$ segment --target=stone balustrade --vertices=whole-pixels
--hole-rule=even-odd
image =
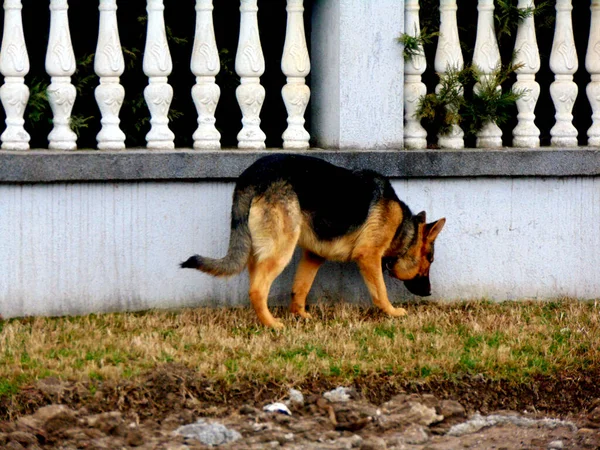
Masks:
[[[518,113],[509,146],[520,148],[540,148],[540,130],[534,121],[541,118],[536,115],[535,108],[541,95],[550,96],[555,110],[554,123],[548,131],[550,145],[556,147],[577,147],[585,130],[577,129],[574,123],[573,108],[581,88],[573,78],[578,69],[578,59],[574,33],[574,20],[579,27],[589,28],[589,38],[585,66],[591,78],[587,88],[587,95],[593,112],[592,125],[587,132],[587,145],[594,148],[600,145],[600,0],[591,0],[591,22],[572,16],[573,0],[555,0],[554,5],[554,24],[553,39],[548,64],[554,79],[550,84],[541,87],[535,76],[540,70],[541,64],[535,25],[535,14],[531,14],[518,22],[516,35],[514,39],[514,61],[517,78],[511,89],[522,94],[516,103]],[[501,63],[494,23],[494,12],[498,5],[494,0],[477,0],[477,26],[475,42],[468,42],[467,46],[474,46],[473,58],[470,63],[479,73],[481,82],[486,82]],[[440,23],[438,41],[435,57],[435,72],[441,77],[450,69],[459,70],[464,66],[461,48],[461,32],[457,20],[458,9],[457,0],[440,0],[439,13]],[[415,71],[415,67],[424,67],[424,55],[414,55],[406,62],[405,79],[405,148],[424,149],[427,145],[415,114],[415,88],[421,90],[420,78],[424,71]],[[476,147],[497,148],[507,144],[508,139],[502,135],[502,130],[493,122],[488,122],[477,132]],[[441,148],[458,149],[465,147],[463,131],[458,123],[453,125],[450,132],[428,140]],[[405,0],[406,33],[413,36],[419,28],[418,14],[419,0]],[[531,9],[542,4],[541,0],[518,0],[517,7],[522,10]],[[473,87],[474,93],[480,89],[480,82]],[[549,117],[544,116],[540,121],[549,122]],[[461,8],[474,8],[469,5]]]
[[[165,8],[184,8],[178,4],[161,0],[146,0],[148,17],[142,70],[148,79],[144,97],[150,113],[150,130],[146,136],[147,149],[166,150],[174,148],[174,133],[170,130],[168,114],[175,90],[168,82],[173,66],[166,33]],[[120,24],[117,19],[118,0],[99,0],[100,19],[94,69],[100,81],[94,93],[101,115],[101,129],[97,136],[98,148],[104,150],[120,150],[125,148],[125,136],[120,127],[119,113],[126,94],[119,80],[125,69],[119,35]],[[4,0],[4,30],[0,60],[0,72],[4,77],[4,83],[0,89],[0,98],[6,113],[6,128],[1,137],[3,150],[29,150],[30,135],[25,131],[24,111],[30,94],[24,78],[29,73],[29,62],[22,21],[23,5],[21,0]],[[68,0],[50,0],[51,11],[49,35],[46,59],[46,70],[51,79],[47,95],[53,114],[54,127],[48,138],[48,148],[54,150],[77,150],[77,137],[69,126],[73,105],[76,100],[76,90],[71,81],[76,66],[69,25]],[[238,147],[242,149],[264,149],[266,136],[260,128],[260,114],[266,91],[259,81],[266,68],[259,35],[257,0],[240,0],[240,31],[235,67],[241,81],[235,93],[242,113],[242,128],[238,135]],[[220,68],[219,55],[215,40],[213,17],[213,0],[196,0],[196,28],[190,68],[197,81],[191,93],[198,115],[198,128],[193,134],[194,150],[212,150],[220,148],[220,134],[215,125],[215,111],[221,91],[215,80]],[[304,0],[287,0],[287,30],[282,52],[281,68],[288,79],[282,90],[283,101],[288,111],[288,128],[283,135],[283,148],[307,149],[310,135],[304,127],[304,115],[310,96],[310,90],[305,81],[310,69],[310,64],[303,21]]]
[[[313,129],[326,138],[312,136],[305,128],[305,115],[312,91],[306,81],[311,68],[304,22],[304,0],[287,0],[278,6],[287,10],[285,41],[281,43],[281,67],[287,81],[281,88],[282,102],[286,108],[288,125],[282,136],[284,149],[303,150],[308,148],[311,136],[319,146],[338,148],[422,149],[433,143],[441,148],[458,149],[465,147],[465,132],[457,122],[444,134],[430,136],[415,115],[420,98],[427,94],[426,75],[430,73],[442,77],[450,70],[459,70],[465,66],[457,17],[461,3],[456,0],[439,0],[439,27],[438,32],[434,63],[428,65],[424,48],[404,61],[403,95],[392,100],[400,105],[397,110],[382,101],[383,84],[372,88],[376,93],[367,105],[369,66],[377,59],[376,46],[395,40],[388,28],[370,38],[368,46],[358,42],[346,44],[352,26],[342,21],[350,11],[357,10],[360,0],[345,0],[340,6],[345,14],[328,7],[325,1],[314,0],[313,15],[330,15],[325,23],[313,17],[312,45],[320,68],[313,78]],[[555,79],[541,87],[537,75],[541,67],[534,15],[519,22],[514,42],[516,80],[511,89],[524,95],[517,100],[511,146],[519,148],[540,148],[540,131],[535,109],[541,95],[550,97],[555,109],[555,117],[546,142],[557,147],[577,147],[584,132],[573,119],[573,108],[582,86],[574,76],[579,67],[573,28],[573,0],[555,0],[554,35],[547,65]],[[261,110],[267,93],[260,79],[266,70],[275,70],[266,64],[261,44],[258,0],[239,0],[240,22],[238,45],[235,56],[235,70],[240,79],[235,94],[243,117],[237,138],[239,149],[260,150],[265,148],[266,134],[261,128]],[[118,151],[126,148],[124,132],[120,129],[119,113],[127,94],[119,81],[125,70],[118,28],[125,26],[117,18],[118,0],[98,0],[100,14],[94,69],[98,79],[95,95],[101,117],[97,141],[97,149]],[[143,66],[148,82],[143,94],[148,107],[151,127],[146,137],[146,148],[161,150],[173,149],[175,136],[169,127],[169,111],[176,88],[168,82],[173,66],[166,33],[165,8],[185,8],[178,4],[161,0],[147,0],[147,19]],[[45,69],[51,82],[46,93],[53,113],[53,128],[48,137],[48,150],[77,150],[77,137],[69,125],[77,92],[70,79],[77,67],[69,27],[68,0],[49,0],[50,20]],[[190,92],[197,112],[197,129],[190,132],[195,150],[213,150],[222,148],[215,113],[223,87],[215,82],[221,68],[213,20],[213,0],[195,0],[196,26],[189,69],[197,81]],[[30,138],[23,116],[30,92],[25,80],[30,64],[22,23],[23,6],[21,0],[4,0],[4,27],[0,57],[0,72],[4,77],[0,98],[6,114],[6,126],[0,138],[3,150],[28,150]],[[590,0],[591,19],[585,67],[591,78],[586,90],[592,112],[587,142],[590,147],[600,145],[600,0]],[[479,70],[481,82],[488,80],[501,62],[494,26],[495,0],[478,0],[476,36],[471,64]],[[476,147],[497,148],[508,143],[497,123],[489,122],[477,134]],[[398,24],[410,36],[419,37],[420,29],[420,0],[404,0],[404,24]],[[374,131],[373,123],[386,123],[380,118],[400,116],[404,106],[404,132],[400,121],[399,139],[392,134],[379,142],[377,136],[388,132],[389,124]],[[371,3],[365,1],[364,8],[388,10],[394,2]],[[349,45],[356,45],[356,63],[352,62],[351,73],[344,69],[353,58],[348,53]],[[320,24],[335,25],[335,14],[340,15],[340,24],[325,33],[317,28]],[[540,0],[518,0],[518,8],[534,8]],[[360,127],[366,115],[373,116],[372,124],[361,133]],[[336,42],[336,46],[314,41],[325,37]],[[371,134],[364,144],[356,136]],[[402,73],[394,75],[402,87]],[[389,96],[396,95],[388,82]],[[373,74],[380,77],[382,64]],[[330,93],[332,86],[339,90],[338,94]],[[338,71],[325,66],[329,61]],[[481,88],[477,82],[474,93]]]

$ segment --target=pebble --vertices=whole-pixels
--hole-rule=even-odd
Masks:
[[[292,414],[288,407],[285,404],[278,402],[270,404],[264,406],[262,410],[269,412],[279,413],[291,416]]]
[[[335,389],[324,393],[322,396],[331,402],[335,403],[342,402],[347,402],[351,399],[350,395],[351,389],[346,387],[338,387]]]
[[[553,441],[548,444],[548,449],[562,449],[564,448],[564,444],[562,440],[555,440],[557,441]]]
[[[235,441],[242,437],[240,433],[234,430],[228,428],[222,424],[218,423],[208,423],[202,419],[200,419],[195,423],[183,426],[178,429],[174,432],[187,438],[192,438],[201,442],[206,445],[212,446],[216,446]]]

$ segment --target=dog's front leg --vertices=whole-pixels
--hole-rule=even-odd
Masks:
[[[371,295],[373,303],[386,313],[392,316],[398,317],[408,314],[404,308],[395,308],[389,301],[383,275],[381,263],[381,257],[376,255],[372,255],[362,257],[357,260],[358,265],[367,287]]]
[[[295,277],[292,290],[292,299],[290,307],[291,313],[307,319],[312,317],[305,309],[306,299],[317,273],[324,260],[323,258],[307,250],[304,250],[300,261],[298,267]]]

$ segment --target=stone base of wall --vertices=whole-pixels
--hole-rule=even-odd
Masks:
[[[178,263],[195,253],[222,257],[227,249],[233,178],[260,153],[224,153],[223,160],[197,152],[143,153],[14,153],[0,152],[0,314],[5,318],[17,316],[79,314],[91,312],[210,305],[247,305],[247,275],[218,280],[194,271],[178,269]],[[436,259],[431,273],[434,300],[489,299],[495,300],[552,299],[566,296],[582,299],[600,298],[600,180],[598,152],[580,150],[581,154],[553,152],[557,165],[527,162],[546,153],[529,152],[513,170],[557,171],[570,157],[573,163],[561,177],[558,173],[481,176],[480,170],[511,172],[499,154],[476,152],[471,160],[467,152],[319,152],[347,167],[373,167],[392,176],[396,192],[415,212],[426,210],[431,220],[444,216],[448,222],[436,244]],[[317,277],[309,302],[325,299],[333,301],[368,302],[370,298],[354,265],[327,263]],[[295,262],[276,281],[271,296],[273,304],[288,302]],[[415,300],[399,281],[386,279],[391,299],[396,302]],[[184,161],[209,161],[209,156],[216,164],[196,168],[202,174],[196,178]],[[580,175],[569,173],[579,160],[588,161]],[[464,163],[451,175],[450,161],[458,161],[462,156]],[[156,158],[171,158],[171,166],[155,166]],[[488,167],[477,168],[476,161],[487,158]],[[92,181],[102,176],[120,181]],[[91,162],[104,161],[94,167]]]

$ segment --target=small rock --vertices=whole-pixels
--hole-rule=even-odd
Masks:
[[[35,435],[26,432],[20,431],[16,431],[8,434],[7,439],[9,441],[16,442],[24,446],[29,446],[37,444],[38,440]]]
[[[197,440],[206,445],[213,446],[221,445],[227,443],[237,441],[242,437],[240,433],[225,426],[219,423],[206,423],[203,419],[199,419],[196,423],[183,426],[177,429],[175,433],[183,436],[187,438],[192,438]]]
[[[239,409],[239,413],[243,415],[255,415],[259,414],[260,411],[256,408],[253,407],[249,405],[244,405]]]
[[[383,416],[379,419],[379,425],[382,429],[387,430],[399,428],[409,425],[414,424],[425,426],[429,426],[444,420],[444,416],[438,415],[435,409],[426,406],[420,403],[411,402],[407,402],[400,408],[394,408],[395,413]]]
[[[562,440],[557,440],[550,442],[548,445],[548,449],[562,449],[564,448],[564,444]]]
[[[126,436],[126,428],[121,413],[116,411],[104,413],[91,416],[87,418],[87,425],[91,427],[99,430],[106,434],[116,436]]]
[[[444,400],[439,403],[439,408],[437,408],[437,413],[444,416],[445,419],[454,418],[462,418],[466,417],[466,413],[465,409],[459,402],[451,400]]]
[[[416,445],[422,445],[426,443],[430,440],[430,436],[423,426],[412,424],[402,435],[403,439],[407,444]]]
[[[32,417],[39,422],[48,433],[54,433],[74,426],[77,422],[76,416],[74,411],[64,405],[50,405],[45,407],[40,408]]]
[[[262,410],[269,412],[285,414],[291,416],[292,414],[288,407],[285,404],[278,402],[270,404],[264,406]]]
[[[42,422],[45,422],[57,416],[67,415],[74,416],[75,414],[73,410],[64,405],[54,404],[39,408],[32,417]]]
[[[287,405],[291,405],[298,406],[300,407],[304,405],[304,397],[302,393],[298,390],[291,388],[289,391],[288,397],[289,397],[287,401],[286,402]]]
[[[347,387],[338,387],[335,389],[324,393],[322,396],[331,402],[335,403],[340,402],[348,402],[351,398],[352,389]]]
[[[15,441],[10,441],[4,448],[3,446],[3,450],[20,450],[25,449],[25,447],[19,443]]]
[[[129,446],[136,447],[140,446],[144,444],[144,437],[142,433],[139,429],[132,429],[128,431],[126,438],[126,444]]]
[[[363,440],[360,447],[361,450],[387,450],[387,444],[383,438],[373,436]]]

